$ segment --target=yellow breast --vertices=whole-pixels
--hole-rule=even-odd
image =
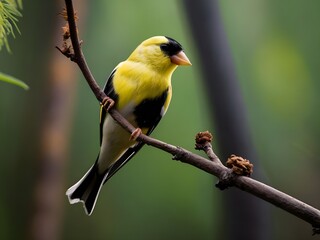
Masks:
[[[119,97],[117,105],[119,111],[130,103],[133,103],[134,105],[138,105],[145,99],[151,99],[155,98],[159,96],[167,89],[169,90],[168,98],[164,107],[167,108],[171,99],[171,77],[173,70],[160,73],[159,71],[156,71],[145,64],[140,63],[136,62],[126,61],[119,64],[117,71],[114,77],[113,82],[114,88]]]

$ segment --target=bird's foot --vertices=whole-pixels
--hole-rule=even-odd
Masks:
[[[101,105],[108,111],[113,107],[115,103],[114,100],[108,97],[106,97],[101,101]]]
[[[136,141],[137,138],[141,135],[142,131],[140,128],[136,128],[132,133],[129,139],[131,141]]]

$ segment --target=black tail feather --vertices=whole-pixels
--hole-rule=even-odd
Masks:
[[[98,197],[98,195],[103,184],[103,176],[102,176],[98,173],[96,165],[93,165],[89,170],[84,176],[83,178],[79,180],[76,184],[69,188],[66,193],[69,199],[69,202],[72,204],[79,202],[83,202],[85,210],[85,212],[89,215],[91,215]]]

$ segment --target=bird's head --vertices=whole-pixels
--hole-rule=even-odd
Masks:
[[[173,71],[178,65],[191,65],[191,63],[186,55],[183,50],[182,46],[175,40],[171,38],[162,36],[156,36],[148,39],[142,42],[134,51],[127,60],[133,61],[140,62],[148,65],[158,70],[163,71],[169,70]]]

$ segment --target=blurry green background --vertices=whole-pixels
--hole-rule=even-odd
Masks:
[[[242,1],[219,1],[224,24],[248,113],[250,128],[262,167],[269,184],[320,209],[320,195],[318,185],[320,181],[320,163],[318,155],[320,132],[319,122],[320,118],[318,92],[320,88],[319,75],[320,1],[274,0],[265,1],[246,0]],[[70,206],[62,191],[60,197],[62,205],[59,239],[224,239],[224,232],[233,230],[219,224],[223,211],[221,204],[221,192],[214,188],[215,178],[193,167],[170,160],[171,156],[146,145],[139,154],[103,187],[92,217],[85,216],[81,204]],[[36,1],[24,3],[23,17],[19,24],[22,35],[9,42],[13,53],[0,52],[0,70],[26,82],[31,87],[28,91],[0,82],[0,188],[0,239],[25,239],[29,232],[38,167],[42,152],[41,132],[46,124],[43,117],[50,89],[49,81],[52,58],[60,58],[77,70],[76,66],[58,52],[54,47],[62,42],[55,34],[63,24],[58,14],[64,6],[62,1]],[[101,86],[116,64],[125,59],[142,40],[155,35],[166,35],[180,41],[193,64],[191,68],[179,67],[173,76],[173,98],[169,111],[152,136],[193,151],[194,136],[198,131],[209,130],[214,133],[214,124],[206,110],[207,105],[200,76],[196,53],[181,2],[168,0],[156,1],[140,1],[119,0],[115,1],[75,1],[75,8],[83,7],[80,34],[84,41],[83,50],[93,73]],[[99,149],[98,104],[78,71],[70,128],[70,139],[64,139],[68,144],[64,185],[64,190],[76,182],[94,162]],[[308,224],[272,206],[272,229],[264,229],[275,239],[311,239],[311,228]]]

